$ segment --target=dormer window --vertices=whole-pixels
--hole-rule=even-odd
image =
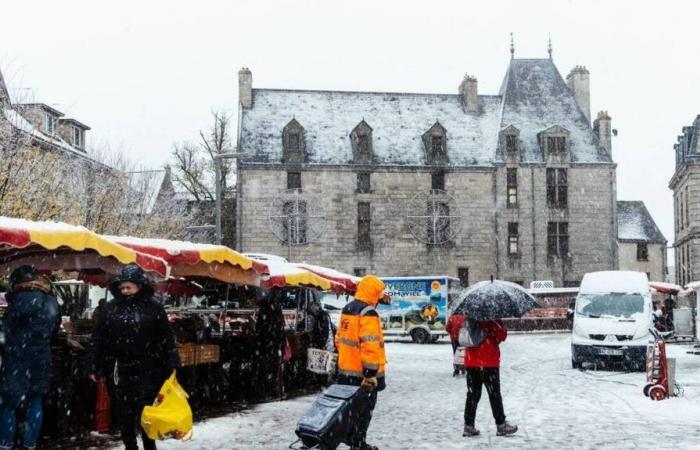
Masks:
[[[79,148],[83,148],[83,144],[82,131],[81,129],[77,127],[73,127],[73,140],[72,145],[75,147]]]
[[[566,128],[556,125],[538,133],[538,140],[542,151],[546,153],[546,155],[555,155],[561,157],[565,156],[568,152],[569,148],[569,132]]]
[[[506,151],[510,153],[516,152],[517,150],[517,136],[511,134],[507,134],[509,135],[506,135]]]
[[[294,132],[296,133],[290,133],[288,136],[288,147],[290,151],[294,152],[298,152],[299,150],[299,133]]]
[[[370,164],[373,160],[372,129],[363,119],[353,130],[350,135],[351,145],[352,143],[353,159],[354,164]]]
[[[305,162],[306,156],[305,151],[304,132],[303,128],[296,119],[292,119],[283,129],[283,162],[290,163],[301,163]]]
[[[512,125],[510,125],[501,130],[500,135],[500,142],[501,148],[507,156],[515,156],[519,149],[519,138],[520,130]]]
[[[433,153],[444,153],[444,151],[443,136],[437,135],[431,137],[431,145]]]
[[[566,150],[566,138],[563,136],[547,136],[547,151],[551,153],[564,153]]]
[[[437,121],[423,136],[424,145],[426,149],[428,164],[448,164],[446,129]]]
[[[51,114],[46,112],[45,114],[44,112],[44,130],[46,134],[53,135],[54,133],[54,118]]]

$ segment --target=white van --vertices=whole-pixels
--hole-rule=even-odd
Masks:
[[[650,337],[649,328],[653,327],[652,312],[652,300],[647,275],[641,272],[623,271],[603,271],[588,273],[583,278],[575,306],[571,346],[572,352],[572,368],[580,368],[584,362],[604,363],[621,363],[626,369],[645,370],[646,347]]]

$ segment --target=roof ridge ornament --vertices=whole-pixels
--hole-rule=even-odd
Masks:
[[[548,50],[549,58],[551,61],[552,57],[552,46],[551,33],[548,32]]]
[[[511,60],[514,59],[515,48],[514,43],[514,39],[513,32],[510,32],[510,46]]]

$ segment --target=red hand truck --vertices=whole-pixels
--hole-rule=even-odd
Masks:
[[[663,337],[655,328],[650,328],[650,331],[655,340],[647,345],[647,354],[646,369],[647,383],[643,389],[643,394],[653,400],[659,401],[668,398],[671,394],[669,391],[669,383],[668,362],[666,354],[665,342]]]

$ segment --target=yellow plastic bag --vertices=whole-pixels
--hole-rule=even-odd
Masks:
[[[177,381],[175,371],[166,381],[161,388],[153,406],[146,406],[142,412],[141,425],[149,438],[156,440],[171,438],[186,440],[191,439],[192,431],[192,412],[187,400],[188,395]]]

